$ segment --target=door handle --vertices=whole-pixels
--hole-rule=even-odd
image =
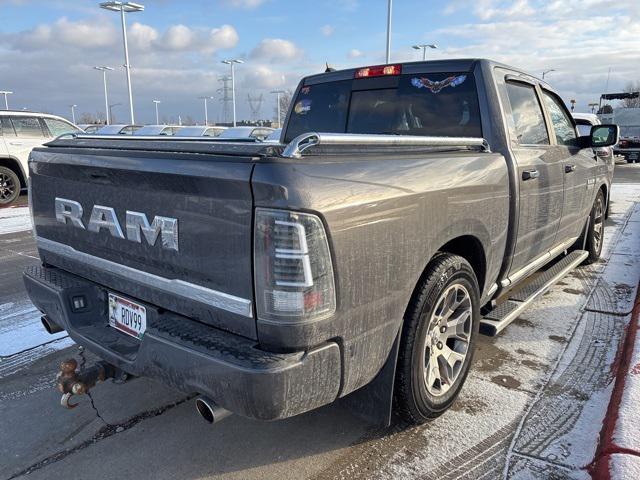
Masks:
[[[522,180],[525,181],[532,179],[535,179],[539,177],[539,174],[538,170],[534,169],[532,170],[526,170],[522,172]]]
[[[25,144],[22,142],[10,142],[11,145],[16,146],[21,146]]]
[[[576,169],[576,165],[574,164],[570,164],[572,165],[565,165],[565,173],[571,173],[575,171]]]

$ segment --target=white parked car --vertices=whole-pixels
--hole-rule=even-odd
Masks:
[[[138,136],[173,136],[183,128],[182,126],[166,125],[145,125],[134,132],[133,135]]]
[[[600,125],[601,121],[596,114],[586,113],[571,113],[574,119],[580,136],[589,136],[592,125]],[[600,147],[594,150],[595,154],[602,159],[613,169],[614,163],[614,152],[612,147]]]
[[[136,131],[143,127],[139,125],[115,124],[110,124],[112,125],[107,125],[96,131],[95,134],[100,135],[132,135]]]
[[[253,139],[255,140],[264,141],[274,130],[273,128],[263,127],[243,126],[241,127],[235,127],[229,128],[216,137],[219,139],[226,139],[249,140]]]
[[[28,169],[28,158],[32,148],[40,146],[54,138],[64,134],[73,133],[82,133],[81,129],[61,117],[47,114],[21,111],[1,110],[0,115],[0,207],[13,203],[18,197],[21,190],[27,187]]]
[[[227,129],[227,127],[219,126],[188,126],[183,128],[174,135],[179,136],[183,136],[198,137],[202,136],[211,137],[216,137],[218,136]]]

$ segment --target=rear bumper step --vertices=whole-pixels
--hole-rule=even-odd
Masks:
[[[481,333],[491,336],[497,335],[520,315],[528,305],[540,296],[572,270],[583,262],[588,257],[588,252],[583,250],[578,250],[572,252],[522,288],[509,295],[508,300],[500,304],[481,319],[480,326]]]
[[[123,334],[108,325],[107,289],[97,284],[53,267],[32,266],[26,269],[23,277],[27,291],[35,306],[54,322],[66,330],[75,342],[85,347],[107,362],[132,375],[150,377],[188,393],[196,392],[211,398],[216,404],[232,412],[246,417],[267,420],[281,419],[302,413],[332,402],[337,398],[341,382],[341,368],[340,349],[336,343],[329,342],[309,350],[286,353],[275,353],[261,350],[255,341],[223,331],[143,302],[147,310],[147,330],[141,340]],[[83,308],[74,310],[73,297],[84,296]]]

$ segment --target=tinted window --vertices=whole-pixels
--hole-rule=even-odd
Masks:
[[[3,116],[1,118],[0,116],[2,135],[6,137],[9,136],[15,136],[15,132],[9,117]]]
[[[473,75],[461,73],[435,73],[400,75],[397,88],[389,88],[351,91],[352,85],[358,82],[349,80],[308,86],[302,88],[293,106],[285,142],[302,133],[313,131],[323,132],[383,134],[433,136],[482,136],[478,99]]]
[[[38,118],[36,117],[20,117],[16,116],[11,118],[14,128],[18,137],[29,137],[33,138],[44,137],[43,131]]]
[[[61,120],[48,118],[43,118],[44,121],[50,132],[52,136],[57,137],[64,134],[71,133],[76,133],[80,130],[68,123]]]
[[[532,86],[520,83],[507,83],[507,92],[512,112],[512,118],[516,130],[517,140],[519,144],[525,144],[542,145],[549,144],[549,140],[541,108],[536,95],[535,90]]]
[[[550,114],[555,133],[557,143],[560,145],[576,145],[576,132],[573,123],[568,113],[555,96],[543,90],[543,96],[545,104]]]

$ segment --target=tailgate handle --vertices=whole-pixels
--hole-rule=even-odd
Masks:
[[[527,170],[523,171],[522,176],[523,181],[526,181],[531,179],[535,179],[539,177],[539,173],[538,170],[534,169],[532,170]]]
[[[565,173],[571,173],[575,171],[576,170],[576,166],[575,164],[565,165]]]

